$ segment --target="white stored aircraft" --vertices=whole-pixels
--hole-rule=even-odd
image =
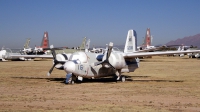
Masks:
[[[28,57],[23,57],[23,55],[39,55],[48,54],[46,53],[50,51],[46,50],[43,49],[48,48],[49,48],[49,41],[48,32],[44,32],[44,35],[42,39],[41,46],[39,47],[35,47],[35,49],[30,48],[29,46],[30,42],[30,38],[27,38],[26,43],[25,42],[23,50],[20,50],[20,53],[17,53],[7,52],[6,51],[1,53],[0,54],[1,59],[2,57],[4,58],[0,60],[4,61],[7,60],[20,60],[24,61],[25,60],[29,60],[33,59],[32,56]],[[53,56],[51,55],[45,55],[46,58],[53,58]],[[41,57],[42,59],[42,56]]]
[[[30,43],[30,38],[27,38],[25,45],[24,43],[24,48],[21,52],[21,53],[26,54],[32,53],[33,51],[32,47],[31,49],[29,45]]]
[[[84,78],[95,78],[111,76],[117,76],[116,80],[118,80],[125,81],[125,77],[122,77],[121,74],[123,73],[130,72],[134,72],[139,66],[139,64],[140,60],[136,57],[147,56],[163,55],[174,54],[188,53],[195,52],[199,52],[200,50],[186,51],[176,51],[156,52],[147,52],[133,53],[135,52],[137,47],[136,44],[136,34],[133,30],[129,30],[128,33],[126,41],[125,46],[124,52],[116,51],[112,51],[113,46],[113,42],[109,43],[107,50],[104,54],[100,53],[100,54],[96,53],[86,52],[79,51],[71,54],[70,57],[66,57],[61,54],[56,55],[55,50],[55,49],[51,48],[52,52],[54,63],[50,70],[49,69],[48,75],[50,75],[56,65],[59,64],[63,67],[61,67],[66,73],[66,84],[73,83],[77,80],[81,80]]]
[[[4,60],[3,55],[7,54],[6,53],[6,50],[2,49],[0,52],[0,59],[1,61],[5,61],[5,58]]]
[[[8,48],[6,48],[4,49],[3,47],[2,50],[0,52],[0,59],[1,61],[14,60],[31,60],[31,58],[24,58],[22,57],[18,58],[20,57],[16,58],[10,58],[9,55],[18,55],[25,54],[33,52],[33,51],[29,46],[30,42],[30,38],[27,38],[26,43],[24,45],[24,49],[23,50],[17,49],[19,51],[14,53],[12,52],[13,48],[12,50]],[[7,50],[5,49],[8,49],[9,51],[8,53]],[[5,56],[5,55],[7,55],[6,59]]]
[[[43,49],[45,48],[49,48],[49,40],[48,33],[49,32],[45,31],[42,39],[41,46],[35,46],[35,47],[32,53],[28,53],[31,55],[36,54],[34,55],[42,54],[46,54],[51,51],[45,50]]]

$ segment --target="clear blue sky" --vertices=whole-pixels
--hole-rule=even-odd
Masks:
[[[171,40],[175,40],[187,36],[191,36],[200,33],[200,0],[0,0],[0,46],[19,48],[23,47],[26,38],[31,38],[31,47],[38,46],[41,44],[41,40],[43,36],[44,31],[48,31],[50,40],[50,44],[54,44],[54,46],[67,46],[71,47],[80,45],[84,36],[91,39],[91,45],[103,46],[112,41],[116,45],[124,45],[128,30],[132,29],[136,30],[138,37],[138,46],[142,43],[147,28],[151,28],[151,33],[154,38],[153,43],[154,45],[167,43]]]

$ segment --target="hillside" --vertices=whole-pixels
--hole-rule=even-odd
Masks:
[[[197,34],[197,35],[186,37],[185,37],[181,39],[176,39],[178,40],[168,42],[166,45],[177,45],[182,44],[188,46],[192,46],[190,45],[197,46],[199,49],[200,47],[200,34]]]

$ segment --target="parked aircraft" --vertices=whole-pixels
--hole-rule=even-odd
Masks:
[[[31,49],[29,45],[30,43],[30,38],[27,38],[26,43],[25,42],[23,50],[19,51],[24,54],[28,54],[33,52],[33,51],[32,47]]]
[[[144,41],[142,45],[137,47],[138,51],[143,50],[150,50],[150,49],[154,50],[155,48],[156,47],[151,45],[153,38],[150,32],[150,28],[147,28],[145,36]]]
[[[199,58],[200,56],[200,52],[196,53],[189,53],[187,54],[189,58]],[[187,51],[192,50],[197,50],[197,48],[191,48],[187,49]]]
[[[49,52],[49,47],[47,48],[45,47],[49,46],[48,41],[48,33],[46,32],[45,31],[44,36],[42,42],[42,47],[41,47],[42,49],[41,50],[46,52],[46,53],[44,54],[40,52],[42,55],[38,55],[40,53],[36,52],[35,51],[31,53],[4,53],[2,52],[1,54],[3,55],[0,55],[0,57],[3,57],[3,59],[10,60],[25,60],[29,59],[28,60],[36,58],[46,58],[51,59],[54,57],[50,54],[51,55],[47,54],[45,54],[48,52]],[[63,51],[63,52],[58,54],[57,57],[57,58],[62,60],[67,59],[69,58],[72,53],[71,51],[67,53],[66,52],[65,54],[66,50],[70,50],[65,48],[67,47],[65,47],[53,48],[53,45],[50,47],[58,51],[59,49],[59,51]],[[82,43],[82,46],[84,43],[84,46],[81,47],[86,47],[81,49],[85,49],[85,52],[88,52],[90,41],[90,39],[86,40],[88,39],[85,38],[87,37],[85,37]],[[59,69],[62,67],[59,65],[58,65],[55,67]],[[30,42],[26,42],[25,46],[27,46],[27,43],[31,43]],[[62,50],[66,49],[65,51]],[[87,40],[87,42],[85,41]]]
[[[184,51],[184,46],[179,46],[177,50],[178,51]],[[183,54],[175,54],[172,56],[178,56],[183,57],[185,55]]]
[[[50,46],[49,45],[49,41],[48,32],[46,31],[45,30],[44,34],[41,44],[41,46],[36,47],[35,45],[35,48],[32,54],[47,54],[49,52],[51,51],[45,50],[43,49],[45,48],[49,48]]]
[[[151,52],[158,51],[162,49],[163,47],[167,48],[165,47],[169,48],[167,47],[178,46],[176,45],[168,45],[154,46],[152,45],[153,37],[150,32],[150,28],[147,28],[144,40],[143,44],[141,46],[137,46],[137,51],[140,52]]]
[[[4,60],[20,60],[24,61],[25,60],[30,60],[34,58],[28,57],[23,57],[23,55],[35,55],[48,54],[46,53],[51,51],[45,50],[43,49],[45,48],[49,48],[49,45],[48,32],[44,32],[44,34],[41,45],[40,47],[35,47],[35,49],[30,48],[29,43],[30,45],[30,38],[27,38],[26,43],[25,42],[23,50],[18,50],[20,51],[15,53],[11,52],[8,52],[5,50],[6,51],[0,54],[1,59],[2,57],[4,58],[0,60],[6,61]],[[47,58],[51,57],[52,59],[52,54],[51,56],[47,56]],[[18,57],[13,57],[16,56],[17,56],[18,54]]]
[[[0,52],[0,59],[1,61],[14,60],[31,60],[31,58],[26,58],[20,57],[16,58],[18,57],[11,58],[8,56],[13,55],[18,55],[25,54],[33,52],[33,51],[29,46],[30,42],[30,38],[27,38],[26,43],[25,42],[23,50],[17,49],[12,49],[12,50],[8,48],[3,48]],[[19,52],[13,52],[13,50],[17,50]],[[4,56],[7,55],[7,57]]]
[[[136,46],[136,32],[132,30],[129,30],[128,33],[126,41],[125,46],[124,52],[118,51],[113,51],[113,44],[114,43],[110,42],[105,53],[104,54],[100,53],[96,53],[86,52],[81,51],[73,53],[69,56],[64,56],[61,54],[57,54],[56,56],[55,49],[51,47],[52,54],[54,62],[53,66],[51,68],[48,73],[48,75],[50,75],[56,65],[61,64],[59,65],[63,66],[58,69],[63,69],[66,73],[66,84],[72,83],[72,84],[77,80],[81,80],[84,78],[95,78],[111,76],[117,76],[116,80],[120,80],[124,82],[126,78],[122,76],[122,73],[130,72],[134,72],[139,66],[139,59],[136,57],[147,56],[163,55],[174,54],[188,53],[195,52],[199,52],[200,50],[188,51],[177,51],[157,52],[145,52],[135,53],[137,47]],[[34,55],[37,56],[39,55]]]
[[[5,60],[2,56],[6,54],[6,50],[2,49],[0,52],[0,61],[5,61]]]

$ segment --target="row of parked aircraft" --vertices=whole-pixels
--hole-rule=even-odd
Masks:
[[[48,32],[44,32],[44,37],[43,35],[41,46],[35,46],[35,48],[33,49],[29,46],[30,42],[30,38],[27,38],[26,43],[24,45],[23,49],[18,49],[18,51],[16,52],[12,52],[11,48],[10,50],[9,48],[10,52],[7,52],[7,48],[2,48],[2,50],[0,52],[0,60],[4,61],[9,60],[31,60],[31,58],[17,57],[12,57],[12,55],[41,55],[46,54],[51,52],[48,50],[44,50],[44,48],[49,48],[49,41]],[[3,57],[4,55],[4,59]]]
[[[28,38],[25,44],[23,49],[16,53],[10,52],[8,52],[4,49],[3,48],[0,52],[0,60],[4,61],[7,60],[31,60],[32,58],[17,57],[13,57],[13,55],[22,55],[26,54],[31,55],[39,55],[48,54],[51,52],[48,50],[44,50],[44,48],[49,48],[49,41],[48,32],[44,32],[44,35],[42,39],[41,46],[37,47],[36,48],[36,45],[34,49],[30,48],[29,43],[30,45],[30,38]],[[151,45],[152,43],[152,37],[150,32],[150,28],[147,28],[145,38],[144,37],[144,42],[141,46],[137,46],[137,44],[136,42],[137,50],[136,52],[146,52],[158,50],[164,46],[162,46],[156,47]],[[87,41],[86,37],[85,37],[80,47],[73,48],[75,49],[79,49],[83,50],[83,49],[87,50],[91,52],[97,53],[101,53],[105,52],[105,48],[97,48],[89,49],[90,40]],[[118,50],[115,46],[113,49]],[[195,53],[190,53],[190,55],[193,55]],[[184,56],[182,53],[180,56]],[[1,57],[4,55],[4,58]],[[74,53],[76,50],[73,51]],[[63,52],[65,52],[64,49]],[[69,52],[73,52],[71,51],[69,51]],[[176,56],[176,55],[177,54],[173,55]],[[167,47],[166,45],[165,47]],[[196,54],[195,56],[197,56]],[[137,39],[136,40],[137,42]]]
[[[136,31],[133,30],[129,30],[127,36],[125,43],[125,46],[123,51],[117,51],[113,49],[113,44],[111,41],[105,50],[105,52],[100,53],[90,52],[86,50],[87,51],[80,51],[72,53],[62,53],[56,54],[55,50],[59,48],[53,48],[53,46],[49,46],[51,47],[44,50],[51,50],[52,54],[53,55],[12,55],[12,57],[37,58],[49,58],[53,59],[54,63],[53,65],[47,74],[49,76],[52,72],[54,68],[54,67],[58,69],[64,70],[66,73],[66,79],[65,84],[73,83],[78,80],[83,80],[83,78],[93,78],[91,79],[103,77],[112,76],[116,77],[116,80],[120,80],[124,83],[126,77],[122,76],[122,73],[133,72],[139,67],[139,63],[140,61],[138,57],[145,56],[166,55],[174,54],[178,54],[193,53],[200,52],[200,50],[180,51],[173,51],[151,52],[138,52],[137,49],[137,38]]]

